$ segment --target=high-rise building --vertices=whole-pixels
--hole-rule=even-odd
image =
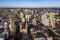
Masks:
[[[44,26],[49,26],[49,20],[48,15],[49,17],[48,13],[46,13],[41,16],[41,20],[42,24],[46,25]]]
[[[14,31],[15,34],[20,33],[20,21],[15,21],[14,26],[15,24],[15,29],[14,27],[15,33]]]
[[[55,25],[55,20],[57,19],[54,18],[55,14],[56,13],[50,12],[50,24],[52,27],[53,28],[57,27]]]
[[[10,30],[13,34],[15,30],[13,29],[15,28],[14,25],[14,18],[10,18]]]
[[[24,17],[24,13],[22,12],[20,12],[20,18],[23,18]]]
[[[36,25],[36,18],[33,18],[32,23],[34,25]]]

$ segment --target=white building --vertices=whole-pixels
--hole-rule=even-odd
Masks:
[[[22,22],[25,23],[25,18],[22,18]]]
[[[29,23],[31,15],[25,15],[26,21],[28,21]]]
[[[35,25],[36,25],[36,19],[35,17],[32,21],[32,24]]]
[[[41,16],[41,23],[45,25],[45,26],[49,26],[49,18],[45,15],[47,14],[45,14]]]
[[[24,14],[23,12],[20,12],[20,18],[23,18]]]

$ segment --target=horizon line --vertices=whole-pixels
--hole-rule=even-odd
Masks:
[[[60,7],[0,7],[1,8],[60,8]]]

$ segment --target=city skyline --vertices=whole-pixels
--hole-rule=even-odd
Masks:
[[[47,7],[60,7],[59,3],[60,5],[60,0],[0,0],[0,4],[1,6],[0,7],[25,7],[30,8],[34,8]]]

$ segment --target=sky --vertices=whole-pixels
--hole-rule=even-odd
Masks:
[[[60,0],[0,0],[0,7],[29,7],[27,8],[34,7],[32,8],[36,7],[34,8],[41,7],[60,7]]]

